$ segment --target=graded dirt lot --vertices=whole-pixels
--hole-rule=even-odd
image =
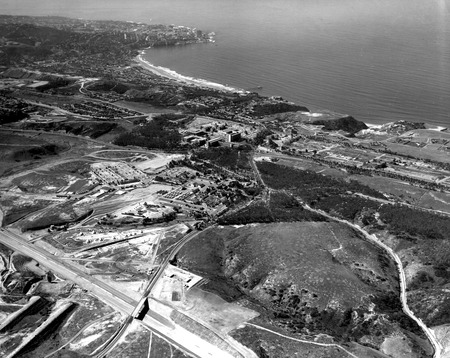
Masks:
[[[258,316],[257,312],[236,304],[229,303],[218,296],[209,292],[203,291],[193,286],[186,294],[186,300],[185,304],[187,308],[185,310],[186,314],[207,323],[222,333],[228,333],[242,324]]]

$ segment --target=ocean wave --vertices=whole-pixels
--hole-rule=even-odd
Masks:
[[[226,85],[221,84],[206,80],[192,77],[180,74],[175,71],[165,67],[154,65],[142,57],[145,55],[145,51],[142,51],[138,58],[140,62],[145,64],[148,68],[158,75],[172,79],[189,84],[192,84],[197,86],[204,87],[212,88],[223,91],[232,92],[243,93],[247,93],[247,91]]]

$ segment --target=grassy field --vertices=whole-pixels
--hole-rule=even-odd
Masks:
[[[282,158],[278,163],[295,169],[304,170],[310,170],[314,172],[319,173],[333,177],[338,178],[347,178],[348,174],[342,170],[331,168],[325,165],[322,165],[311,160],[306,159],[298,157],[292,159]]]
[[[159,262],[163,261],[166,256],[170,254],[170,249],[183,238],[187,231],[187,227],[184,225],[178,225],[169,230],[165,232],[163,237],[162,237],[158,247],[156,261]]]
[[[156,107],[144,102],[138,102],[130,101],[122,100],[124,101],[120,101],[113,103],[118,106],[127,108],[136,111],[143,113],[175,113],[175,111],[174,110],[161,107]]]
[[[272,333],[249,326],[246,326],[233,332],[233,337],[256,352],[260,353],[259,357],[272,358],[290,358],[294,357],[323,358],[350,358],[351,356],[343,350],[336,347],[323,347],[312,344],[300,342],[279,336]],[[367,354],[371,350],[366,348],[362,357],[371,358],[381,358],[384,356],[378,353]]]
[[[273,285],[277,286],[278,291],[292,289],[293,285],[308,296],[312,296],[315,306],[325,309],[332,300],[337,300],[344,306],[350,307],[359,305],[368,295],[377,289],[365,283],[362,277],[377,281],[377,276],[385,279],[384,289],[391,290],[396,289],[396,283],[378,262],[379,251],[369,244],[363,241],[354,233],[341,225],[333,223],[318,223],[306,222],[287,224],[261,225],[234,230],[224,230],[226,247],[238,264],[228,273],[239,279],[241,285],[254,292],[263,299],[271,299],[280,294],[264,290],[264,285],[267,280]]]
[[[44,208],[53,203],[53,201],[47,200],[41,200],[32,198],[28,198],[24,195],[20,196],[3,194],[0,198],[0,207],[3,212],[4,216],[3,221],[3,226],[13,223],[23,217],[36,211]]]
[[[178,256],[178,265],[210,280],[202,289],[216,293],[228,301],[242,300],[247,296],[253,303],[251,307],[260,313],[262,322],[267,320],[289,332],[325,332],[340,339],[369,339],[372,346],[380,346],[387,332],[399,331],[399,327],[417,332],[421,331],[402,313],[398,295],[398,282],[395,266],[380,250],[364,240],[349,228],[338,223],[320,222],[294,222],[296,223],[253,224],[240,227],[226,226],[204,236],[200,235],[183,247]],[[364,324],[353,320],[351,312],[355,311],[363,318],[372,303],[374,309],[372,318]],[[378,314],[385,316],[380,321]]]
[[[421,207],[450,212],[450,193],[435,192],[411,185],[407,183],[394,179],[383,177],[373,176],[375,177],[369,177],[361,175],[351,175],[350,178],[381,192],[385,193],[408,203]]]
[[[36,230],[46,228],[52,225],[62,225],[75,222],[82,219],[88,215],[92,210],[89,204],[76,205],[72,199],[63,203],[52,206],[47,209],[30,215],[16,225],[23,231],[30,230]]]
[[[12,134],[10,132],[0,131],[0,143],[4,146],[22,146],[26,147],[33,146],[40,146],[46,143],[45,141],[35,138],[31,139],[20,135]]]
[[[41,173],[33,172],[14,179],[13,184],[17,186],[21,190],[25,192],[38,193],[54,193],[58,192],[61,188],[69,184],[69,182],[65,176],[61,175],[57,176],[50,173]]]
[[[51,167],[51,171],[54,173],[62,173],[66,174],[69,173],[74,175],[78,175],[81,177],[85,177],[89,175],[90,171],[90,164],[88,161],[80,160],[72,160],[59,164],[55,165]]]
[[[29,164],[33,165],[37,160],[49,157],[54,157],[64,150],[67,150],[68,147],[63,144],[59,145],[54,145],[42,138],[31,138],[28,136],[17,135],[8,131],[0,131],[0,176],[6,174],[15,169],[20,168],[22,164]]]
[[[136,358],[147,357],[149,356],[148,351],[150,347],[150,341],[152,333],[141,325],[136,321],[133,321],[124,337],[114,348],[111,353],[111,356],[117,358]]]
[[[392,143],[388,141],[383,142],[391,152],[397,153],[401,155],[412,156],[416,158],[432,160],[441,162],[446,163],[450,163],[450,157],[447,152],[441,151],[426,148],[414,147],[409,145],[405,145],[396,143]]]

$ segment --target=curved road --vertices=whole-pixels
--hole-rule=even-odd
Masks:
[[[436,337],[434,331],[427,327],[420,318],[416,317],[414,313],[410,309],[407,303],[406,284],[406,277],[401,260],[397,254],[388,246],[382,242],[374,235],[368,233],[360,227],[348,221],[334,217],[321,210],[312,209],[308,204],[303,204],[303,207],[308,210],[315,213],[326,217],[331,220],[346,224],[350,226],[365,236],[365,238],[388,253],[391,258],[395,261],[399,273],[400,287],[400,298],[403,312],[417,323],[423,330],[434,349],[433,358],[441,358],[443,347]],[[252,158],[251,163],[253,168],[258,174],[260,174]],[[261,178],[262,183],[264,183]]]
[[[388,246],[382,242],[374,235],[368,233],[360,227],[348,221],[334,217],[320,210],[313,209],[304,203],[304,207],[308,210],[328,218],[331,220],[346,224],[350,226],[365,236],[364,237],[388,253],[391,258],[395,261],[399,273],[400,287],[400,298],[403,312],[417,323],[423,330],[434,349],[433,358],[441,358],[441,355],[443,347],[437,339],[434,332],[424,324],[422,320],[416,316],[410,309],[407,304],[406,283],[406,278],[402,263],[398,255]]]

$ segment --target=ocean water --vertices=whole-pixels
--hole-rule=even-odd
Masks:
[[[149,49],[144,57],[152,64],[169,68],[183,75],[199,78],[243,89],[254,89],[261,85],[260,94],[277,95],[316,110],[327,109],[351,115],[369,123],[382,123],[403,119],[450,127],[450,0],[126,0],[38,0],[0,0],[0,12],[6,14],[57,15],[95,19],[113,19],[184,25],[216,33],[216,43],[169,48]]]

